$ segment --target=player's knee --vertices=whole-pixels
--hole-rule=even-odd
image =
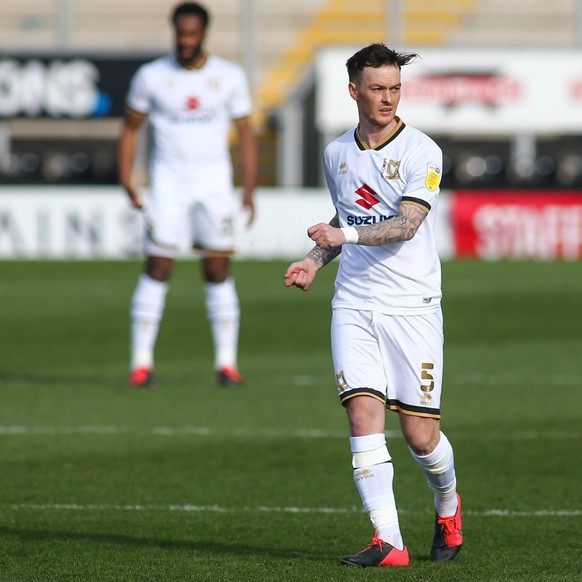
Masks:
[[[417,460],[421,465],[426,473],[433,475],[441,475],[448,471],[454,464],[454,456],[453,449],[446,436],[441,432],[439,441],[435,448],[428,454],[423,456],[416,456]]]
[[[422,456],[428,455],[437,447],[440,437],[440,424],[438,419],[413,416],[400,414],[400,419],[402,431],[406,441],[411,450],[417,455]]]
[[[432,433],[419,432],[417,433],[407,435],[407,441],[408,445],[413,452],[417,455],[422,456],[428,455],[435,449],[438,444],[438,437],[436,438]]]
[[[165,282],[169,280],[172,272],[173,260],[171,259],[160,257],[150,257],[147,261],[145,271],[148,276],[156,281]]]
[[[206,271],[205,274],[205,282],[218,284],[219,283],[224,283],[228,277],[228,273],[215,272],[211,271],[210,272]]]
[[[230,260],[225,257],[211,257],[205,259],[203,263],[203,272],[205,281],[209,283],[223,283],[230,276]]]
[[[348,400],[346,407],[351,434],[360,434],[383,433],[385,422],[385,408],[383,403],[374,398],[361,395]]]

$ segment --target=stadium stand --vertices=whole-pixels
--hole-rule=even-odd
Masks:
[[[171,39],[171,30],[166,24],[171,3],[156,0],[80,0],[59,3],[53,0],[3,0],[0,4],[0,51],[44,49],[48,50],[162,52],[168,49]],[[375,40],[389,41],[389,0],[295,0],[291,3],[254,0],[257,65],[257,95],[261,106],[272,108],[278,106],[312,61],[318,46],[342,44],[359,45]],[[399,20],[403,27],[400,40],[405,46],[546,46],[561,47],[574,46],[576,0],[440,0],[405,0]],[[214,0],[211,7],[214,18],[209,39],[209,49],[240,62],[243,51],[242,24],[246,3],[242,0]],[[70,13],[59,16],[59,5],[69,7]]]
[[[362,45],[376,41],[390,42],[388,21],[390,16],[388,10],[389,3],[385,0],[373,0],[363,3],[352,0],[329,0],[325,6],[314,13],[308,25],[297,32],[295,43],[281,53],[281,58],[276,67],[267,70],[259,94],[260,102],[265,108],[270,109],[280,104],[291,87],[299,81],[302,73],[312,61],[318,48],[323,46],[347,44],[352,45]],[[412,0],[405,3],[406,7],[399,19],[405,27],[401,34],[401,41],[408,45],[441,45],[446,42],[448,31],[460,27],[462,23],[462,16],[473,8],[475,0],[446,0],[434,3],[429,0]]]
[[[448,45],[489,47],[494,46],[546,47],[561,48],[574,47],[576,42],[575,20],[578,0],[510,0],[479,0],[474,11],[464,17],[463,26],[449,34]]]
[[[255,58],[252,76],[257,106],[257,125],[260,129],[262,184],[274,183],[273,160],[275,129],[268,124],[271,113],[282,105],[307,74],[319,47],[344,44],[362,45],[376,40],[416,50],[426,46],[487,47],[526,47],[573,48],[580,43],[580,30],[576,28],[577,0],[404,0],[400,2],[398,40],[391,39],[391,0],[296,0],[286,3],[270,0],[213,0],[211,7],[213,16],[208,43],[209,50],[242,63],[246,47],[243,36],[244,7],[254,6],[253,26]],[[155,0],[25,0],[1,0],[0,5],[0,54],[29,52],[45,54],[66,52],[77,53],[164,53],[173,42],[167,16],[174,3]],[[118,125],[114,121],[96,124],[89,122],[53,122],[46,120],[12,120],[9,129],[12,137],[33,140],[35,135],[63,139],[70,135],[87,137],[94,134],[103,144],[117,135]],[[69,8],[61,13],[59,7]]]

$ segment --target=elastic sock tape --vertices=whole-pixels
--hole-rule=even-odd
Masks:
[[[390,461],[391,457],[386,446],[385,445],[373,450],[353,453],[352,458],[352,467],[355,469],[376,465]]]

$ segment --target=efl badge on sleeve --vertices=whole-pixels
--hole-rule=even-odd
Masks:
[[[425,182],[426,188],[430,191],[435,191],[439,186],[441,178],[441,169],[435,164],[430,163],[427,167],[427,174]]]

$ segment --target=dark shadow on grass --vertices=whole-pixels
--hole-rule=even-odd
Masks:
[[[174,551],[184,551],[204,553],[218,555],[268,557],[283,559],[295,559],[299,558],[303,560],[322,561],[321,551],[311,551],[288,549],[288,550],[278,547],[258,547],[233,543],[231,539],[226,544],[218,540],[216,542],[168,540],[152,538],[139,538],[116,534],[105,534],[22,529],[4,527],[0,527],[0,534],[16,537],[22,542],[51,541],[86,542],[100,544],[113,544],[122,546],[146,548],[150,547]]]
[[[125,390],[131,392],[147,392],[160,387],[178,385],[188,385],[192,383],[192,379],[186,376],[182,377],[173,377],[165,382],[159,379],[157,385],[149,389],[135,389],[129,386],[127,373],[123,372],[118,375],[80,374],[66,374],[61,372],[49,373],[0,373],[0,388],[7,387],[22,389],[50,388],[55,386],[64,387],[105,387]],[[210,377],[196,380],[196,386],[205,389],[217,389],[213,374],[208,376]]]
[[[425,554],[416,554],[410,553],[410,558],[411,562],[432,562],[429,555]]]

